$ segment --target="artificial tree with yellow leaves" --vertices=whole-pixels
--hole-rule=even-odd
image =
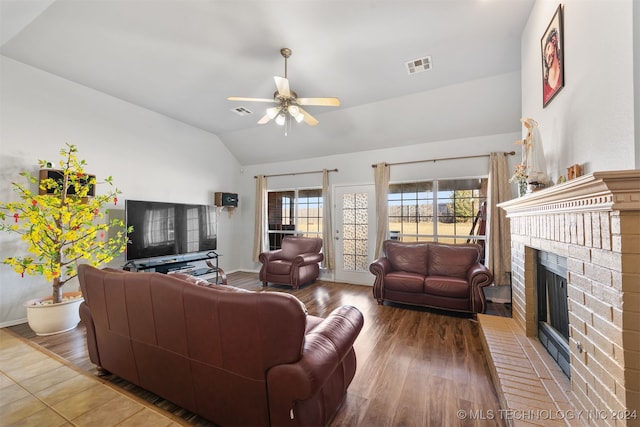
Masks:
[[[22,201],[0,203],[0,230],[21,235],[21,239],[26,242],[29,255],[4,258],[3,263],[9,265],[20,275],[41,275],[52,284],[52,302],[57,303],[62,302],[62,286],[77,275],[77,263],[84,262],[96,266],[107,263],[124,250],[127,242],[127,235],[122,219],[113,219],[105,223],[104,216],[108,211],[107,206],[117,204],[117,195],[121,193],[113,184],[110,176],[101,183],[111,187],[108,192],[90,197],[92,187],[97,185],[95,177],[85,174],[86,161],[77,159],[77,146],[68,144],[60,151],[61,159],[58,164],[61,179],[48,178],[41,180],[29,172],[20,173],[31,185],[12,183],[13,190]],[[107,231],[112,227],[119,229],[113,237],[107,238]],[[40,168],[51,167],[51,163],[39,159]],[[32,192],[29,187],[39,183],[40,192]]]

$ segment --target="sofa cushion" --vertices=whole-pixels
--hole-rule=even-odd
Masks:
[[[292,263],[291,261],[281,260],[274,260],[269,263],[269,273],[276,275],[289,275],[291,271]]]
[[[385,254],[391,265],[393,270],[409,272],[419,274],[423,276],[427,276],[427,266],[429,258],[429,247],[427,243],[405,243],[388,240],[384,242],[384,248]]]
[[[447,276],[465,279],[469,268],[478,261],[480,253],[478,246],[474,244],[464,244],[452,245],[431,243],[429,250],[429,259],[428,276]]]
[[[468,282],[462,279],[452,277],[440,276],[428,276],[424,282],[424,291],[428,294],[453,298],[469,298],[470,294],[470,288]]]
[[[424,276],[420,274],[401,271],[388,273],[385,277],[385,288],[389,290],[414,293],[423,293],[424,285]]]

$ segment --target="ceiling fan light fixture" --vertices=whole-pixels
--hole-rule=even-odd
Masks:
[[[286,117],[284,113],[282,111],[280,114],[279,113],[275,119],[276,124],[280,126],[282,126],[284,125],[286,121]]]
[[[298,112],[298,114],[294,116],[295,119],[297,123],[301,123],[304,119],[304,114]]]
[[[294,117],[295,117],[299,114],[299,110],[298,106],[294,105],[290,105],[288,108],[288,112]]]

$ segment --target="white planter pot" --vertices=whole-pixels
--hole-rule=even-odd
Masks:
[[[29,326],[37,335],[42,336],[51,335],[68,331],[75,328],[78,324],[80,320],[79,311],[79,306],[84,300],[80,293],[64,293],[63,297],[67,296],[71,297],[76,296],[77,298],[66,301],[56,304],[40,304],[45,298],[29,300],[25,304],[27,311],[27,318]]]

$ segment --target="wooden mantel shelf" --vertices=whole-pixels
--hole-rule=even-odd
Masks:
[[[523,216],[568,212],[601,211],[640,211],[640,169],[634,170],[608,171],[595,172],[579,177],[567,182],[534,192],[512,200],[497,205],[505,210],[508,217]]]

